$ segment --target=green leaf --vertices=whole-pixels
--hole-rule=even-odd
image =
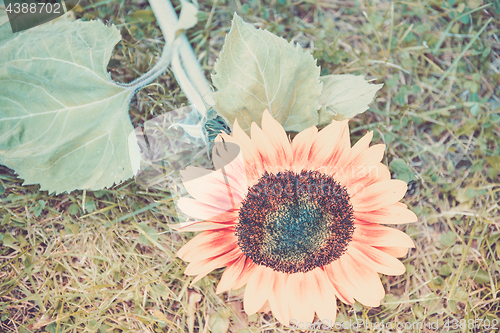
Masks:
[[[321,108],[319,112],[319,125],[328,125],[333,119],[340,120],[346,118],[352,118],[358,114],[362,113],[368,109],[368,105],[372,102],[376,92],[384,85],[382,84],[370,84],[365,80],[363,76],[357,76],[349,74],[343,75],[330,75],[319,77],[323,83],[323,87],[320,98]]]
[[[140,21],[146,23],[150,23],[155,21],[155,17],[153,11],[151,10],[138,10],[125,17],[126,22]]]
[[[68,222],[68,223],[63,224],[67,230],[68,228],[67,233],[71,233],[70,232],[75,235],[78,235],[79,231],[79,225]]]
[[[500,171],[500,156],[488,156],[487,155],[486,160],[496,171]]]
[[[2,241],[4,246],[13,246],[17,241],[16,239],[12,237],[9,233],[4,233],[2,238],[1,241]]]
[[[212,333],[224,333],[228,332],[229,328],[229,318],[221,316],[219,313],[215,313],[210,315],[208,324],[209,328]]]
[[[7,23],[0,27],[0,116],[0,163],[12,168],[25,180],[24,184],[41,184],[41,190],[59,193],[76,189],[98,189],[111,186],[133,176],[137,170],[140,153],[135,137],[127,138],[134,131],[128,114],[128,107],[133,91],[112,81],[106,68],[115,44],[121,39],[117,27],[108,27],[98,21],[89,22],[57,20],[13,35]]]
[[[263,112],[267,108],[272,116],[276,119],[289,131],[300,131],[318,123],[318,115],[316,111],[320,106],[318,101],[321,93],[321,84],[319,80],[319,74],[320,70],[310,53],[265,30],[256,29],[250,24],[244,22],[240,17],[235,14],[230,31],[226,38],[223,48],[215,65],[215,74],[212,78],[214,85],[218,90],[214,95],[216,102],[215,108],[219,114],[226,118],[231,126],[236,118],[243,130],[249,133],[251,123],[256,122],[260,125]]]
[[[445,234],[442,234],[441,237],[441,242],[443,245],[448,247],[454,245],[456,242],[456,236],[454,232],[452,231],[450,231]]]
[[[443,276],[447,276],[451,275],[452,271],[449,265],[445,264],[441,266],[439,270],[439,274]]]
[[[68,211],[68,212],[70,215],[74,215],[78,214],[79,210],[79,206],[75,203],[73,203],[69,206]]]
[[[407,164],[403,159],[398,158],[393,160],[392,160],[389,166],[390,166],[390,170],[396,174],[396,178],[402,180],[406,182],[414,178],[414,174]]]
[[[483,270],[484,269],[479,269],[479,270],[472,274],[475,281],[480,284],[486,284],[490,283],[490,277],[487,271]]]

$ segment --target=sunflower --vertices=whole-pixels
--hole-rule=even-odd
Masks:
[[[217,294],[245,286],[244,309],[249,316],[263,309],[271,309],[274,316],[283,324],[313,322],[315,313],[320,320],[336,321],[336,298],[347,304],[354,304],[355,300],[367,306],[378,307],[385,293],[378,274],[399,275],[405,273],[405,266],[396,258],[405,256],[414,245],[409,236],[399,230],[381,225],[414,222],[418,219],[400,200],[406,192],[407,184],[400,180],[393,180],[386,166],[380,163],[386,146],[381,144],[368,147],[374,133],[369,132],[351,147],[347,121],[335,121],[320,131],[314,126],[298,133],[291,142],[282,126],[266,110],[262,119],[262,129],[254,122],[251,126],[251,139],[235,121],[231,136],[223,133],[218,136],[219,146],[214,149],[213,161],[217,171],[189,167],[182,172],[184,185],[192,198],[180,198],[177,208],[196,220],[181,223],[174,226],[178,231],[202,231],[178,251],[177,255],[189,263],[184,274],[196,276],[194,283],[215,269],[226,267],[217,287]]]

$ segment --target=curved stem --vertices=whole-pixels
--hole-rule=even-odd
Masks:
[[[215,101],[212,96],[212,90],[205,76],[189,42],[184,34],[177,37],[179,44],[178,52],[181,59],[175,60],[177,58],[174,54],[172,70],[182,89],[191,103],[193,103],[204,117],[206,113],[206,108],[204,104],[210,105],[214,105]],[[178,19],[176,14],[169,0],[149,0],[150,4],[167,43],[171,43],[175,40],[176,27]],[[204,102],[200,106],[200,99]]]
[[[161,57],[154,67],[144,74],[137,79],[131,82],[126,84],[121,83],[117,84],[133,91],[137,90],[145,86],[151,82],[164,72],[168,67],[172,59],[173,55],[177,53],[179,43],[177,39],[173,43],[165,44],[164,48],[163,48]]]

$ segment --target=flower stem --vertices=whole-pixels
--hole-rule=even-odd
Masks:
[[[212,96],[212,90],[205,76],[189,42],[184,34],[182,34],[176,38],[176,27],[178,19],[176,14],[169,0],[149,0],[152,9],[156,17],[161,30],[165,38],[166,45],[172,44],[175,40],[179,40],[179,44],[177,50],[172,53],[172,69],[177,81],[191,103],[195,105],[199,112],[204,116],[206,115],[206,105],[214,105],[215,101]]]

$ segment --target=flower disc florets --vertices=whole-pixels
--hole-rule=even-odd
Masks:
[[[266,266],[281,272],[288,273],[307,272],[315,268],[326,265],[337,259],[345,252],[354,232],[353,209],[346,189],[331,177],[316,171],[303,171],[299,174],[289,171],[276,174],[265,173],[254,186],[250,187],[239,213],[239,222],[236,227],[236,234],[238,238],[238,244],[244,254],[257,264]]]

